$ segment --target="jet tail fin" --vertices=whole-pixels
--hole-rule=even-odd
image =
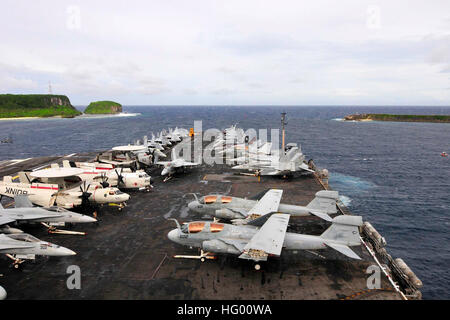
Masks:
[[[143,138],[143,143],[144,147],[148,149],[148,138],[149,137],[145,136]]]
[[[296,155],[297,155],[298,151],[298,147],[294,147],[292,148],[284,155],[284,159],[285,161],[289,161],[293,160]]]
[[[29,199],[28,196],[24,195],[16,195],[14,198],[16,208],[28,208],[33,207],[33,205]]]
[[[318,211],[329,214],[337,213],[336,200],[337,202],[338,196],[338,192],[336,191],[323,190],[321,191],[320,191],[315,194],[315,198],[307,205],[307,208],[313,210]]]
[[[356,246],[360,244],[359,226],[362,226],[362,216],[357,216],[341,215],[334,218],[331,226],[319,237],[323,238],[326,245],[353,259],[361,259],[358,255],[351,250],[349,246]]]
[[[360,243],[359,226],[363,226],[362,217],[360,216],[341,215],[336,217],[332,221],[332,225],[324,232],[319,236],[326,240],[331,240],[335,242],[339,242],[344,243],[348,245],[359,245]]]

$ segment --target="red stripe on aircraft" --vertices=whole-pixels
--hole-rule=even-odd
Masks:
[[[42,189],[54,190],[58,190],[58,188],[49,187],[35,186],[31,186],[31,188]]]

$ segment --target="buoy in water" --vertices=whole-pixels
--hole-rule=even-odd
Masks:
[[[445,152],[442,152],[441,155],[442,157],[446,157],[449,155]]]

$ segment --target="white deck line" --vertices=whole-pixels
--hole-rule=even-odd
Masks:
[[[5,167],[9,166],[14,165],[18,163],[26,161],[31,159],[33,158],[28,158],[24,159],[17,159],[7,160],[5,161],[9,161],[13,162],[9,164]]]
[[[36,171],[44,168],[50,166],[50,164],[46,164],[44,165],[43,165],[39,167],[32,169],[32,171]]]
[[[381,265],[377,258],[375,253],[370,249],[364,241],[360,235],[360,239],[361,241],[364,245],[367,250],[371,255],[377,264],[383,272],[390,282],[393,287],[397,293],[399,293],[404,300],[408,300],[407,298],[400,289],[398,285],[394,282],[387,272],[385,268]]]

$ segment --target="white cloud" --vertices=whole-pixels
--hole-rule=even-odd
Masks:
[[[248,0],[244,1],[132,1],[122,2],[100,1],[44,1],[36,2],[3,0],[0,15],[4,28],[0,29],[0,91],[5,92],[19,92],[24,89],[46,93],[49,79],[56,93],[69,95],[73,104],[86,104],[95,99],[115,99],[124,104],[141,104],[151,100],[153,104],[306,104],[450,104],[448,89],[450,57],[450,3],[446,1],[423,2],[419,1],[317,1],[313,2]],[[372,5],[379,7],[379,28],[368,28],[368,8]]]

